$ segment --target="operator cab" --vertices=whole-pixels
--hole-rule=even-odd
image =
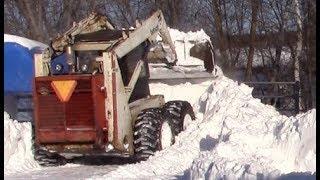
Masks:
[[[54,52],[53,57],[50,63],[50,71],[52,75],[75,74],[82,74],[103,73],[99,66],[99,63],[96,62],[95,59],[102,56],[102,51],[93,50],[85,51],[75,51],[71,45],[67,45],[64,52]],[[122,37],[122,30],[114,30],[106,29],[95,32],[91,33],[81,34],[75,35],[73,44],[90,43],[100,43],[113,41],[117,40]]]
[[[61,53],[55,53],[50,63],[50,71],[51,75],[62,75],[75,74],[79,75],[102,74],[103,72],[103,66],[101,62],[97,61],[97,58],[101,58],[103,51],[92,50],[88,51],[74,51],[71,46],[67,46],[65,51]],[[145,41],[119,60],[119,65],[124,85],[127,86],[132,76],[138,61],[142,59],[144,63],[141,72],[134,89],[131,98],[129,99],[129,103],[142,98],[146,97],[150,95],[149,84],[148,80],[150,76],[147,59],[147,52],[149,52],[149,48],[150,44],[148,41]],[[74,43],[100,43],[116,40],[122,37],[123,30],[111,30],[107,29],[91,33],[82,34],[76,35],[74,39]]]

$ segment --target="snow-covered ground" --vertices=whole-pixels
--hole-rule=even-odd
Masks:
[[[315,172],[316,158],[316,127],[316,111],[313,109],[303,114],[299,114],[295,117],[288,117],[281,115],[271,106],[262,104],[259,99],[252,98],[252,88],[229,79],[221,74],[214,79],[195,84],[189,82],[172,85],[161,83],[150,83],[151,94],[164,94],[166,101],[178,99],[189,101],[193,106],[197,118],[188,128],[177,136],[174,145],[156,153],[146,161],[134,164],[118,165],[106,165],[94,166],[71,164],[59,167],[47,168],[40,167],[33,159],[32,153],[31,124],[14,122],[4,111],[4,165],[5,179],[126,179],[130,178],[145,179],[168,179],[172,178],[193,179],[215,179],[223,177],[231,179],[237,178],[254,179],[261,177],[275,177],[293,172]]]

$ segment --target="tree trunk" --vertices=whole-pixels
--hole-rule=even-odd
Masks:
[[[220,54],[222,58],[221,62],[224,67],[230,59],[226,51],[227,47],[226,42],[227,44],[227,41],[223,30],[222,23],[222,17],[221,9],[219,1],[215,0],[212,0],[212,7],[214,19],[215,26],[217,34],[217,40]],[[225,68],[223,67],[222,67],[223,69]]]
[[[252,10],[251,8],[252,14],[251,18],[252,18],[251,22],[250,35],[250,42],[248,58],[246,72],[246,81],[250,81],[252,77],[252,65],[254,53],[254,44],[256,31],[257,23],[257,14],[259,6],[259,1],[257,0],[251,0],[251,4]]]
[[[279,77],[278,76],[278,75],[280,71],[280,65],[281,57],[282,47],[280,46],[276,46],[276,51],[275,58],[274,67],[273,65],[274,69],[273,71],[274,71],[276,81],[277,81]]]
[[[42,13],[35,11],[41,9],[39,8],[34,7],[34,2],[29,0],[15,0],[17,7],[22,15],[25,17],[28,23],[29,31],[34,33],[30,33],[32,39],[42,42],[46,42],[46,40],[44,32],[42,28],[43,24],[43,20],[42,22],[38,15]],[[40,6],[40,4],[37,5]]]
[[[300,61],[302,49],[302,22],[301,20],[302,18],[300,14],[299,4],[298,0],[294,0],[293,2],[294,8],[295,13],[294,16],[296,22],[297,28],[297,32],[298,38],[295,50],[294,49],[292,50],[297,52],[296,53],[293,60],[294,60],[294,77],[295,81],[300,83],[301,82],[300,77]],[[302,103],[301,90],[301,86],[299,86],[299,92],[298,90],[299,98],[299,111],[302,110]]]
[[[168,3],[171,15],[170,21],[171,20],[170,24],[172,27],[176,27],[178,25],[179,19],[179,12],[181,1],[182,0],[170,0]]]
[[[307,60],[308,80],[308,92],[309,108],[313,108],[315,107],[315,103],[314,98],[315,100],[316,96],[314,93],[313,74],[313,69],[315,69],[313,62],[315,62],[314,58],[315,58],[314,46],[315,46],[315,21],[316,23],[315,16],[315,10],[312,3],[313,1],[308,0],[306,3],[306,9],[307,15],[306,13],[307,20],[305,29],[306,35],[306,48]]]

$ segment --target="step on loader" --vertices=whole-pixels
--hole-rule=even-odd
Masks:
[[[156,152],[172,145],[176,135],[182,131],[195,117],[192,107],[187,101],[170,101],[165,103],[164,95],[150,95],[148,82],[149,74],[148,63],[146,59],[146,53],[159,33],[162,38],[163,42],[170,46],[171,51],[166,51],[168,64],[173,65],[177,58],[176,53],[163,16],[161,11],[157,11],[141,23],[137,21],[135,30],[116,30],[110,22],[103,16],[93,13],[87,18],[77,23],[65,33],[52,40],[51,47],[41,54],[35,54],[35,74],[33,91],[35,123],[34,127],[35,135],[35,158],[42,166],[64,165],[69,159],[80,156],[101,155],[127,157],[133,157],[138,161],[145,160]]]

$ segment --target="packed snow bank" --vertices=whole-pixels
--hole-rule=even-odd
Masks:
[[[194,106],[197,118],[188,128],[177,136],[175,144],[171,147],[156,153],[146,161],[140,163],[123,166],[114,171],[103,176],[95,177],[91,179],[118,178],[140,178],[144,179],[153,178],[168,178],[174,176],[185,176],[193,179],[204,178],[205,175],[214,179],[225,176],[232,178],[239,177],[254,177],[258,174],[262,174],[268,176],[276,176],[280,174],[296,171],[306,171],[315,172],[315,156],[315,124],[315,109],[291,118],[279,114],[272,106],[262,104],[259,99],[253,98],[251,94],[253,89],[243,84],[239,85],[235,82],[223,76],[213,80],[209,87]],[[185,99],[195,102],[190,96],[195,96],[199,93],[191,92],[192,88],[187,86],[184,90],[172,87],[172,92],[177,93],[173,96],[189,92]],[[167,97],[174,97],[168,93]]]
[[[22,37],[13,35],[5,34],[4,35],[4,43],[7,42],[14,42],[19,44],[23,46],[28,48],[30,50],[34,48],[38,48],[43,49],[47,48],[48,46],[40,42],[32,40]]]
[[[199,156],[192,164],[189,174],[194,179],[209,177],[213,179],[218,179],[223,177],[236,178],[255,178],[260,174],[271,177],[278,176],[281,174],[293,172],[316,172],[316,110],[313,109],[305,113],[290,118],[279,114],[272,106],[262,104],[259,99],[255,99],[251,97],[252,88],[243,84],[239,86],[234,82],[226,77],[222,77],[212,85],[202,97],[199,102],[199,112],[203,114],[203,123],[208,125],[206,127],[211,129],[210,133],[199,142],[201,152]]]
[[[40,167],[33,157],[32,148],[32,130],[31,123],[27,122],[23,123],[20,123],[14,120],[10,119],[9,115],[4,111],[4,171],[5,175],[17,172],[24,172],[31,169],[36,169]]]

